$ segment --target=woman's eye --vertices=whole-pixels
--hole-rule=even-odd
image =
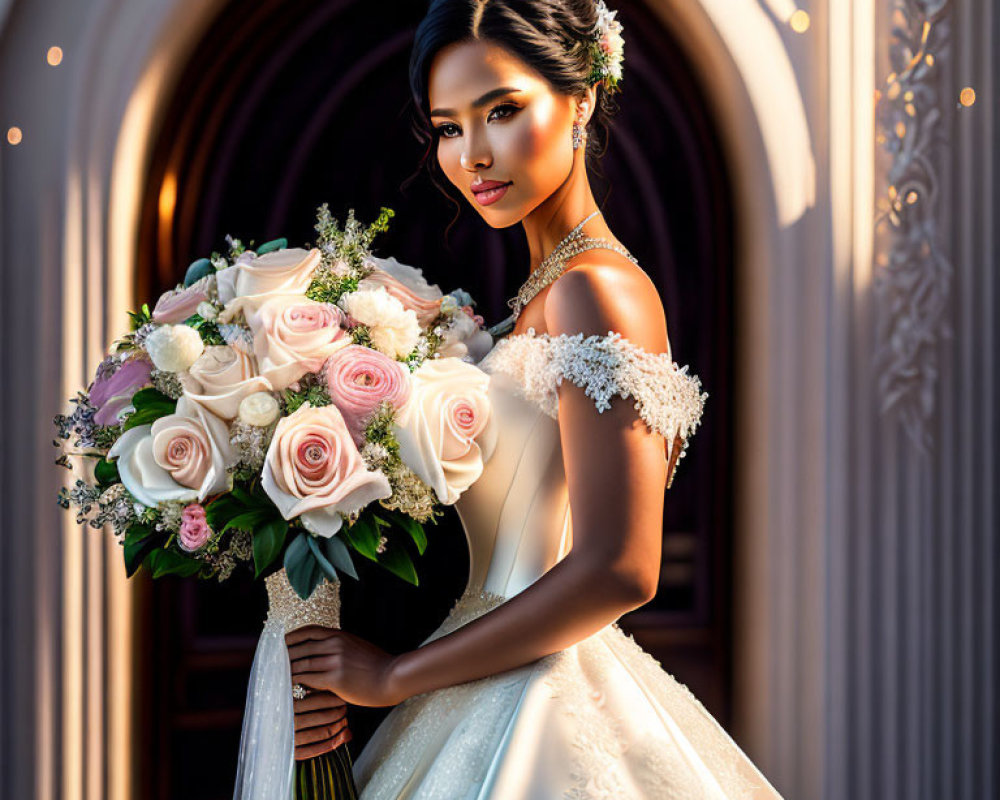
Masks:
[[[434,128],[438,134],[444,138],[454,138],[458,133],[451,133],[458,127],[451,123],[445,123]]]
[[[493,108],[490,113],[490,116],[494,118],[506,118],[511,116],[519,109],[516,105],[509,103],[503,103]],[[505,112],[496,117],[493,117],[493,112]]]

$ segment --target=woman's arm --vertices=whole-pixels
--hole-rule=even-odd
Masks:
[[[630,403],[617,401],[601,415],[581,389],[565,381],[559,391],[559,422],[572,519],[573,545],[571,552],[538,580],[510,600],[454,632],[395,658],[351,634],[307,627],[289,635],[293,680],[334,692],[355,705],[388,705],[421,693],[515,668],[575,644],[650,599],[656,591],[659,571],[664,487],[666,476],[663,438],[649,431]],[[554,284],[545,299],[545,322],[549,333],[604,333],[614,330],[653,353],[666,350],[666,333],[660,301],[649,278],[633,268],[582,261]]]

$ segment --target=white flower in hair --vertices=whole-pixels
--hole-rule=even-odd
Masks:
[[[591,78],[592,82],[603,81],[606,89],[610,92],[617,90],[619,82],[622,78],[622,65],[624,58],[624,40],[622,36],[623,26],[616,18],[617,11],[610,10],[603,0],[598,0],[596,4],[598,19],[592,32],[593,42],[592,50],[594,67]]]

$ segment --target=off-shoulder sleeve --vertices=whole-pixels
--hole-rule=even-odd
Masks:
[[[634,407],[650,429],[664,436],[669,450],[676,436],[682,437],[685,447],[700,423],[707,393],[701,392],[701,379],[688,373],[688,366],[679,367],[668,354],[650,353],[614,332],[601,336],[535,334],[531,332],[500,341],[479,365],[488,372],[504,372],[518,384],[524,396],[554,418],[558,417],[558,388],[565,379],[583,389],[586,395],[592,398],[599,413],[609,409],[614,396],[632,400]]]

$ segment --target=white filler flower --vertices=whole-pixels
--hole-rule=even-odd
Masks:
[[[267,427],[277,419],[280,413],[280,407],[274,396],[267,392],[256,392],[244,398],[239,406],[239,420],[247,425],[258,427]]]
[[[168,372],[182,372],[192,366],[204,352],[204,346],[200,334],[195,329],[183,324],[161,325],[145,339],[144,345],[157,369]]]
[[[345,294],[340,300],[340,305],[351,317],[369,328],[372,344],[374,348],[394,358],[402,358],[412,352],[416,345],[420,334],[420,326],[415,312],[405,308],[401,302],[389,294],[383,286],[376,289],[361,290]]]

